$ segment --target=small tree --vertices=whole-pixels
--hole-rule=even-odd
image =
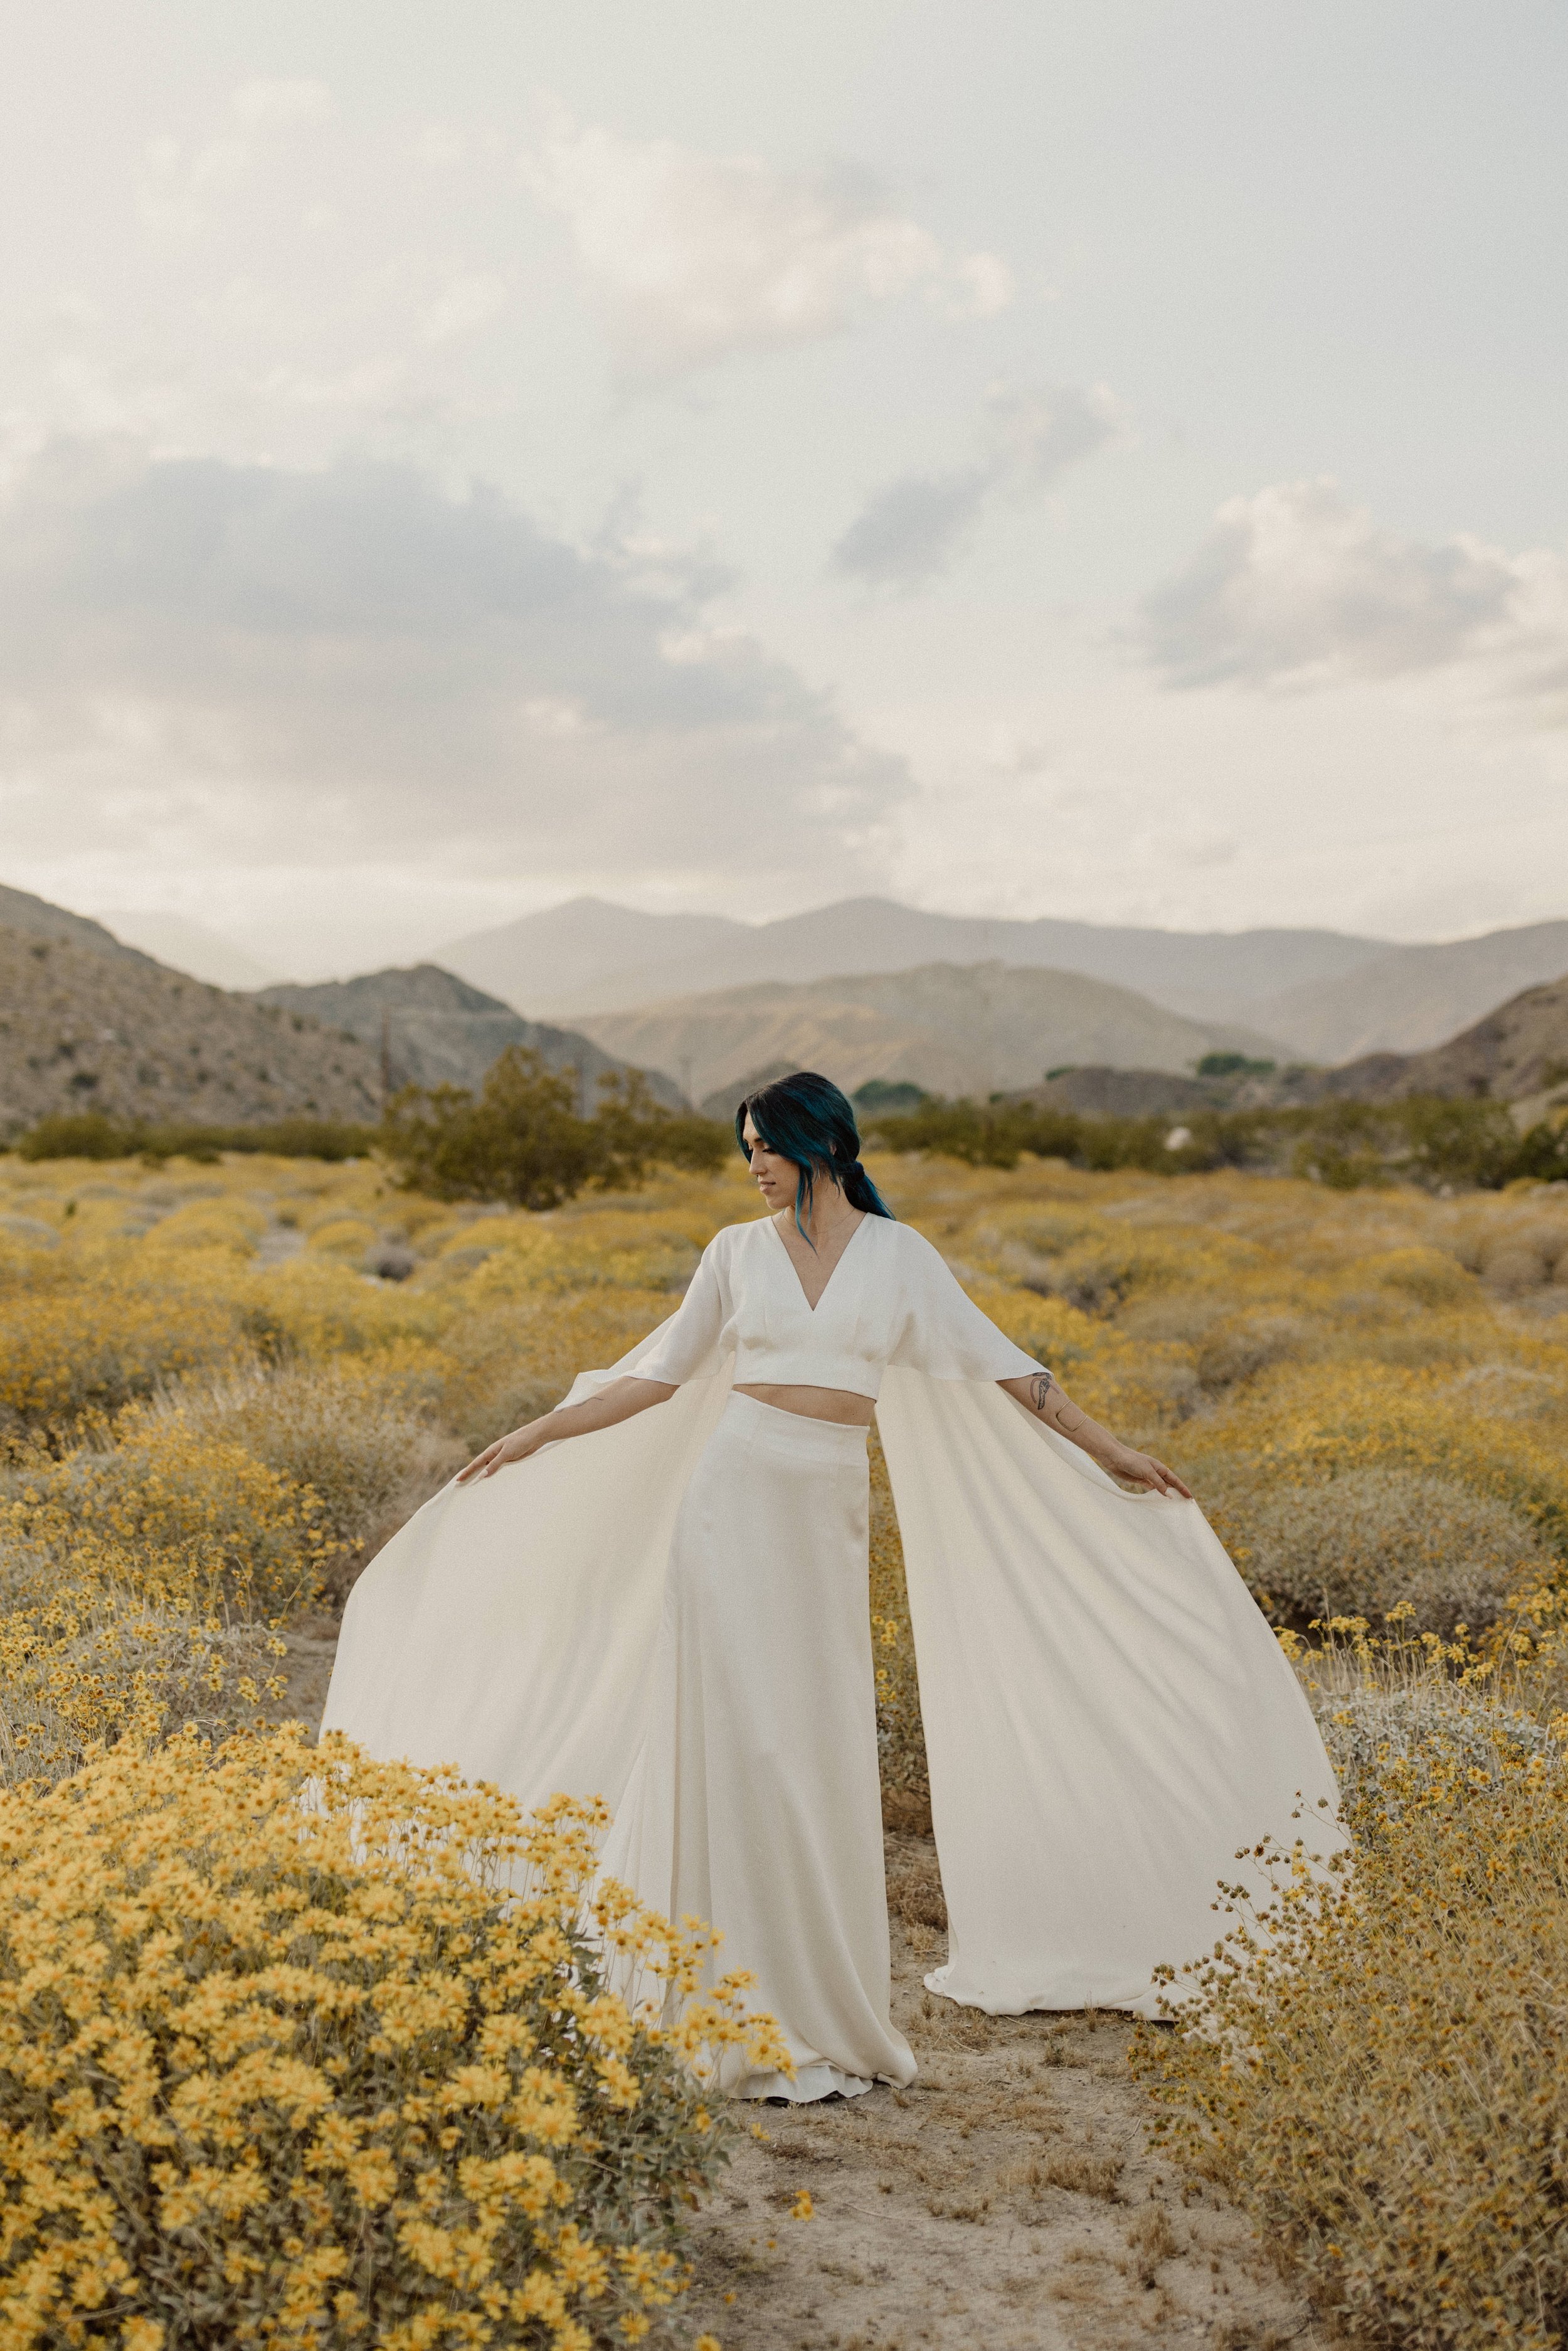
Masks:
[[[576,1193],[595,1171],[601,1155],[591,1123],[575,1114],[576,1082],[572,1073],[551,1071],[536,1050],[509,1046],[487,1072],[477,1102],[465,1090],[445,1084],[433,1089],[405,1088],[388,1103],[381,1138],[382,1149],[400,1165],[408,1186],[440,1198],[505,1199],[531,1209],[551,1208]]]
[[[389,1102],[381,1137],[382,1149],[402,1168],[405,1186],[442,1199],[501,1199],[534,1211],[554,1207],[591,1182],[606,1189],[635,1184],[654,1161],[708,1168],[717,1165],[727,1138],[712,1122],[670,1113],[654,1102],[642,1072],[616,1072],[601,1081],[601,1105],[592,1119],[577,1114],[575,1073],[551,1071],[534,1050],[512,1046],[502,1054],[486,1075],[478,1100],[458,1087],[405,1088]]]

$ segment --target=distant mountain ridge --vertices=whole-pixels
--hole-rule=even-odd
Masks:
[[[1056,1063],[1117,1061],[1179,1071],[1210,1050],[1278,1057],[1280,1048],[1252,1029],[1188,1020],[1139,995],[1080,974],[990,963],[969,967],[938,963],[891,974],[851,974],[792,986],[770,982],[669,1000],[632,1012],[583,1018],[582,1029],[604,1049],[674,1077],[694,1101],[708,1102],[725,1089],[781,1068],[818,1067],[851,1092],[869,1079],[913,1083],[943,1095],[981,1094],[1032,1084]]]
[[[1043,918],[1032,921],[942,915],[877,898],[852,900],[756,925],[721,915],[652,914],[585,897],[455,943],[440,952],[442,963],[528,1014],[583,1025],[588,1017],[636,1011],[668,998],[766,981],[797,984],[838,976],[890,972],[940,962],[971,966],[985,962],[1076,972],[1131,989],[1190,1019],[1238,1023],[1278,1038],[1291,1057],[1333,1063],[1375,1050],[1418,1050],[1433,1047],[1522,987],[1546,983],[1568,968],[1568,921],[1531,925],[1447,943],[1409,945],[1325,930],[1276,928],[1222,933],[1186,933]]]
[[[629,1011],[667,998],[768,980],[794,983],[907,969],[938,962],[964,966],[990,963],[1074,972],[1144,994],[1190,1019],[1229,1020],[1269,1029],[1259,1002],[1270,991],[1341,978],[1395,950],[1391,942],[1312,929],[1191,934],[1043,918],[1024,920],[938,914],[879,898],[852,900],[755,925],[718,915],[649,914],[584,897],[441,949],[443,964],[522,1008],[580,1023],[585,1015]]]
[[[256,991],[256,1001],[308,1016],[329,1027],[350,1033],[380,1054],[385,1043],[389,1086],[453,1084],[476,1091],[497,1055],[513,1044],[534,1050],[552,1071],[576,1070],[582,1083],[581,1107],[592,1110],[599,1080],[628,1066],[583,1035],[524,1019],[507,1005],[437,966],[425,963],[313,986],[281,983]],[[672,1080],[649,1072],[650,1090],[669,1108],[681,1107],[680,1089]]]
[[[1521,1120],[1532,1120],[1568,1109],[1568,976],[1521,992],[1437,1047],[1417,1054],[1373,1053],[1331,1068],[1238,1072],[1202,1080],[1145,1068],[1081,1065],[1026,1092],[1030,1098],[1053,1106],[1101,1114],[1137,1116],[1216,1109],[1310,1105],[1338,1100],[1380,1103],[1420,1095],[1509,1102]]]
[[[122,946],[130,945],[162,965],[231,992],[257,992],[278,982],[280,975],[276,965],[265,965],[219,932],[190,917],[174,913],[102,908],[99,919]]]
[[[1369,962],[1354,973],[1311,988],[1289,988],[1259,1006],[1259,1019],[1291,1040],[1306,1059],[1338,1063],[1376,1051],[1417,1052],[1433,1050],[1523,990],[1551,982],[1568,970],[1568,920],[1526,926],[1440,945],[1408,945]]]

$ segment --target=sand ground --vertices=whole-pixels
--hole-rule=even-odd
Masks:
[[[894,1916],[894,2017],[916,2053],[921,2075],[910,2089],[797,2109],[762,2108],[727,2179],[696,2223],[696,2279],[688,2316],[734,2351],[1120,2351],[1120,2346],[1189,2346],[1219,2351],[1321,2351],[1328,2339],[1239,2213],[1207,2192],[1198,2195],[1146,2150],[1146,2102],[1126,2069],[1127,2019],[1090,2013],[990,2019],[926,1993],[921,1979],[945,1954],[935,1849],[927,1837],[888,1835],[888,1873]],[[804,2189],[813,2217],[792,2218]]]
[[[1207,2191],[1197,2195],[1145,2148],[1146,2102],[1126,2069],[1127,2020],[1083,2013],[990,2019],[925,1992],[921,1978],[945,1957],[945,1911],[931,1838],[890,1831],[886,1843],[894,1956],[894,2014],[920,2063],[915,2085],[810,2107],[747,2109],[751,2128],[722,2185],[694,2224],[695,2283],[681,2323],[688,2339],[706,2330],[729,2351],[1122,2351],[1122,2346],[1203,2346],[1203,2351],[1326,2351],[1328,2337],[1238,2212]],[[288,1635],[287,1696],[278,1710],[319,1725],[336,1640],[328,1619]],[[812,2217],[795,2218],[805,2190]]]

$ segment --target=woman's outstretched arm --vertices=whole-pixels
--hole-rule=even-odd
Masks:
[[[507,1463],[525,1459],[546,1444],[615,1425],[676,1395],[677,1385],[625,1374],[594,1395],[574,1405],[560,1407],[490,1444],[458,1474],[458,1483],[488,1477]]]
[[[1129,1447],[1073,1404],[1051,1373],[1040,1372],[1001,1381],[998,1384],[1049,1426],[1087,1453],[1115,1479],[1165,1494],[1193,1499],[1191,1490],[1171,1469],[1154,1457]]]

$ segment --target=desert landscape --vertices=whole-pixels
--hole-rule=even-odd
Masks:
[[[1306,2007],[1354,2031],[1332,2068],[1310,2015],[1277,2019],[1278,2047],[1239,2107],[1168,2034],[1109,2015],[981,2017],[922,1990],[946,1932],[895,1518],[878,1467],[871,1589],[898,2009],[922,2068],[911,2091],[751,2118],[674,2234],[690,2281],[658,2325],[739,2351],[789,2347],[1328,2344],[1336,2322],[1409,2342],[1483,2343],[1501,2296],[1517,2342],[1546,2342],[1563,2281],[1542,2161],[1563,2068],[1554,2010],[1531,2009],[1522,2048],[1498,2048],[1487,2006],[1511,1981],[1521,1943],[1562,1936],[1563,1537],[1568,1514],[1568,1203],[1557,1185],[1439,1198],[1405,1185],[1343,1191],[1287,1177],[1096,1176],[1028,1158],[1010,1173],[918,1154],[873,1162],[891,1200],[939,1246],[985,1311],[1065,1377],[1085,1405],[1181,1465],[1297,1660],[1362,1831],[1370,1914],[1303,1929],[1293,1961]],[[261,1155],[207,1164],[0,1158],[0,1406],[6,1432],[0,1748],[11,1782],[71,1786],[106,1739],[260,1736],[270,1722],[319,1720],[340,1607],[361,1564],[479,1441],[549,1405],[582,1364],[611,1360],[669,1309],[713,1229],[752,1208],[739,1160],[533,1215],[419,1197],[371,1159],[336,1165]],[[1399,1903],[1402,1871],[1489,1872],[1506,1850],[1529,1917],[1479,1913],[1465,1949]],[[1460,2068],[1411,2105],[1424,2043],[1401,2010],[1416,1995]],[[1319,2158],[1292,2168],[1290,2142],[1301,2113],[1315,2116]],[[1496,2068],[1523,2064],[1531,2094],[1504,2112]],[[1228,1998],[1224,1983],[1187,1989],[1199,2014]],[[1455,2158],[1431,2170],[1434,2128]]]
[[[1568,2351],[1568,10],[1447,0],[831,5],[78,0],[10,14],[0,96],[0,2351]],[[446,1490],[482,1449],[498,1481]]]

